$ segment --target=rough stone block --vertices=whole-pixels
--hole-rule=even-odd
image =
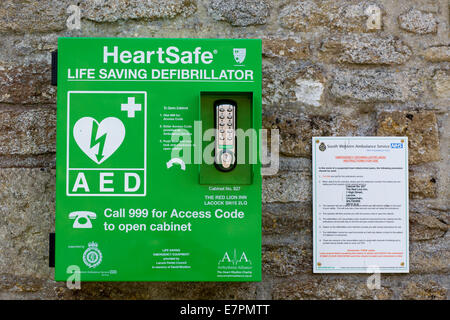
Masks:
[[[263,105],[278,105],[282,104],[297,105],[318,106],[321,102],[326,80],[321,67],[315,64],[308,62],[299,62],[294,61],[286,62],[284,58],[270,61],[263,61]]]
[[[411,199],[415,199],[436,198],[437,194],[437,185],[436,187],[438,177],[435,171],[431,172],[427,171],[421,171],[419,168],[414,170],[410,170],[409,175],[409,193]]]
[[[6,273],[13,276],[30,277],[41,279],[48,279],[52,272],[48,265],[48,234],[54,230],[55,170],[37,169],[18,169],[0,169],[0,269],[2,273]]]
[[[420,241],[436,239],[444,237],[449,228],[448,224],[440,220],[439,218],[418,212],[410,211],[409,217],[410,227],[409,233],[410,241]]]
[[[263,205],[262,214],[262,227],[264,235],[287,235],[291,236],[299,234],[301,232],[311,233],[312,227],[312,222],[311,203],[304,204],[302,203],[268,203]]]
[[[360,71],[337,71],[331,85],[330,92],[333,97],[339,101],[346,102],[374,103],[379,102],[405,102],[409,100],[413,100],[417,98],[419,93],[424,90],[416,75],[405,72],[395,72],[384,70],[362,70]]]
[[[272,57],[281,58],[287,58],[295,60],[302,59],[306,59],[311,56],[311,51],[308,44],[303,41],[298,41],[292,38],[286,38],[268,37],[262,39],[262,50],[263,56],[274,58]]]
[[[369,16],[365,11],[371,6],[378,6],[381,15],[383,12],[383,7],[371,1],[363,1],[353,4],[341,0],[333,1],[329,0],[319,1],[308,0],[306,1],[295,1],[281,7],[279,17],[279,22],[282,27],[290,30],[303,32],[311,31],[315,28],[320,27],[341,31],[364,32],[369,32],[373,30],[367,26]]]
[[[440,151],[438,129],[436,117],[435,113],[431,111],[424,111],[420,112],[412,111],[392,111],[388,112],[381,112],[378,116],[378,125],[377,136],[407,136],[409,143],[409,164],[417,164],[441,160]]]
[[[450,46],[437,46],[435,47],[431,47],[426,49],[423,53],[424,57],[427,61],[436,62],[450,62]]]
[[[412,53],[409,47],[402,41],[391,36],[381,38],[363,34],[362,35],[354,34],[340,37],[336,36],[327,38],[323,41],[321,49],[322,55],[326,60],[333,62],[356,64],[373,64],[390,65],[403,64],[408,60]]]
[[[239,26],[258,25],[265,24],[270,11],[270,6],[266,0],[259,1],[255,0],[230,0],[226,1],[222,0],[212,0],[209,4],[208,11],[215,20],[222,21],[226,21],[234,26]]]
[[[0,32],[10,32],[10,31],[22,33],[31,32],[46,32],[59,31],[65,29],[66,20],[69,16],[66,12],[66,10],[71,3],[71,1],[63,0],[59,1],[43,0],[2,0],[0,3]]]
[[[400,28],[409,32],[421,35],[433,33],[437,33],[438,23],[438,19],[433,13],[429,13],[419,10],[415,9],[411,9],[399,16],[398,20]]]
[[[327,17],[320,5],[312,1],[297,1],[283,7],[280,12],[279,17],[280,23],[282,27],[296,31],[308,31],[314,27],[323,25],[327,23]]]
[[[435,239],[428,241],[416,241],[410,243],[410,274],[448,274],[450,271],[450,251],[448,250],[450,243],[450,235],[446,232],[442,238]],[[444,226],[440,227],[444,229]]]
[[[86,0],[78,3],[80,10],[81,18],[97,22],[115,22],[120,20],[141,19],[151,20],[160,19],[169,19],[178,16],[188,16],[196,11],[196,0],[155,0],[151,1],[129,0]],[[72,13],[67,11],[69,5],[77,5],[77,3],[72,1],[66,0],[53,1],[47,0],[33,0],[29,1],[25,0],[5,0],[0,3],[0,32],[4,32],[13,31],[22,33],[25,32],[45,32],[60,31],[66,29],[66,21]]]
[[[264,177],[262,189],[262,199],[263,203],[278,202],[287,202],[308,201],[311,197],[311,177],[309,173],[289,172],[281,172],[274,176]]]
[[[197,7],[195,0],[155,0],[151,1],[131,0],[110,0],[106,1],[102,0],[86,0],[80,3],[80,10],[81,8],[83,18],[97,22],[114,22],[119,20],[142,19],[148,20],[165,19],[173,18],[180,15],[183,16],[188,16],[195,12]]]
[[[324,90],[324,86],[322,82],[306,79],[297,78],[296,81],[296,85],[294,88],[296,99],[305,105],[310,106],[318,107],[321,105],[321,101],[323,94]]]
[[[24,65],[4,65],[0,64],[0,103],[19,104],[35,104],[39,103],[44,104],[54,104],[56,100],[56,88],[51,85],[51,66],[42,62],[37,62]]]
[[[38,33],[31,33],[22,35],[14,34],[6,34],[2,35],[2,47],[0,51],[0,59],[2,67],[5,68],[8,64],[15,65],[22,61],[24,65],[30,64],[48,64],[51,58],[51,52],[57,49],[57,43],[58,35],[55,33],[48,34]]]
[[[21,155],[40,154],[52,152],[56,152],[56,110],[49,108],[41,108],[29,110],[0,110],[0,155],[13,154]]]
[[[438,98],[450,100],[450,71],[444,70],[440,70],[435,73],[435,76],[433,77],[434,85],[433,83],[433,88],[435,93]]]
[[[448,288],[441,285],[434,281],[413,281],[408,281],[404,288],[401,292],[400,297],[401,299],[416,300],[447,300]]]
[[[284,245],[267,245],[263,246],[262,255],[262,269],[265,273],[276,276],[289,276],[302,273],[312,273],[312,249],[308,246],[306,247],[297,245],[288,244]]]

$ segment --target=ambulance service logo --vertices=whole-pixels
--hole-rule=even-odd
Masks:
[[[323,152],[324,151],[326,150],[326,145],[322,142],[319,146],[319,150]]]
[[[94,242],[90,242],[88,245],[88,248],[84,251],[83,256],[83,260],[84,264],[90,268],[94,268],[98,266],[102,261],[102,254],[100,250],[98,248],[98,244]]]

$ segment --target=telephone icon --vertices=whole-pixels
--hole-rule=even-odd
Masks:
[[[71,219],[75,219],[74,223],[73,224],[73,228],[92,228],[91,218],[92,219],[96,219],[96,215],[94,212],[86,211],[77,211],[69,213],[69,217]]]

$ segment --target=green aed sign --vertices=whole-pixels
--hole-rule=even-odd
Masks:
[[[77,273],[81,281],[261,281],[261,273],[261,44],[261,40],[204,39],[60,38],[58,43],[57,148],[56,234],[55,277],[57,281],[65,281]]]

